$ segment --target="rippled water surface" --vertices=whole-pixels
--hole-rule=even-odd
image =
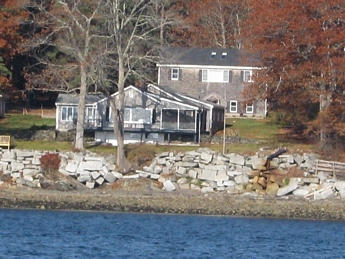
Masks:
[[[345,222],[294,220],[262,219],[207,216],[147,214],[102,213],[90,212],[71,212],[28,210],[14,210],[0,209],[0,258],[180,258],[290,258],[345,258]]]

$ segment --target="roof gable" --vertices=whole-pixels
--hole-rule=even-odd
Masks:
[[[206,101],[198,99],[179,93],[176,92],[172,89],[166,86],[164,88],[150,84],[149,83],[148,88],[150,90],[152,89],[159,93],[156,94],[162,96],[167,96],[167,97],[183,103],[186,103],[200,107],[204,107],[213,108],[217,107],[220,108],[224,108],[224,106],[213,103]]]
[[[152,85],[148,85],[147,90],[137,88],[133,86],[129,86],[125,88],[125,94],[130,91],[134,91],[141,95],[145,95],[153,101],[157,103],[161,103],[162,101],[174,103],[178,105],[195,109],[207,107],[209,108],[216,107],[224,107],[215,104],[200,100],[184,95],[177,93],[170,89],[164,89],[158,86]],[[56,105],[71,105],[76,106],[79,102],[79,95],[74,95],[70,94],[60,93],[56,101]],[[107,97],[102,94],[86,94],[86,105],[95,105],[99,103],[107,101]],[[115,97],[120,94],[117,92],[111,95]]]

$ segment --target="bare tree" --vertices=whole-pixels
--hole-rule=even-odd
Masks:
[[[46,87],[52,90],[51,84],[55,89],[67,91],[76,90],[73,86],[73,77],[78,79],[78,90],[80,95],[78,107],[78,112],[76,126],[75,149],[84,150],[84,132],[85,100],[88,83],[94,72],[93,65],[93,58],[99,54],[100,46],[100,36],[97,24],[100,11],[105,3],[101,1],[57,0],[49,2],[42,0],[37,0],[26,6],[31,13],[32,21],[35,25],[34,36],[31,40],[30,44],[30,48],[35,50],[36,57],[39,65],[43,67],[41,71],[44,71],[37,81],[37,73],[36,80],[32,79],[30,82],[44,88]],[[61,59],[54,59],[49,54],[49,49],[55,49],[62,55],[66,56],[68,61],[61,65]]]
[[[250,10],[248,0],[201,0],[197,1],[184,1],[189,14],[185,16],[186,30],[184,35],[186,43],[192,46],[204,47],[233,48],[240,48],[240,42],[237,37],[241,34],[241,23],[246,17]]]
[[[78,74],[80,78],[78,116],[76,128],[76,149],[83,149],[83,142],[85,107],[85,99],[88,84],[94,84],[98,87],[102,87],[108,97],[114,118],[114,130],[117,140],[117,164],[120,171],[126,172],[131,168],[125,156],[124,137],[124,120],[125,98],[124,89],[127,84],[136,80],[147,81],[149,72],[155,70],[155,62],[159,54],[159,49],[162,43],[160,31],[173,19],[162,17],[161,12],[157,12],[157,0],[102,0],[98,1],[90,0],[81,1],[75,0],[56,0],[47,8],[36,7],[39,11],[40,17],[49,28],[49,32],[39,36],[37,43],[41,46],[56,46],[74,60],[69,63],[79,70]],[[109,86],[119,92],[116,100],[112,97]],[[62,76],[67,86],[71,81]],[[161,8],[166,7],[165,2]]]
[[[160,44],[160,31],[164,26],[167,21],[161,19],[160,13],[155,12],[157,7],[156,1],[146,0],[107,0],[107,15],[105,27],[110,40],[105,57],[106,62],[109,66],[108,70],[114,71],[107,74],[115,74],[113,83],[115,84],[118,91],[117,101],[108,94],[114,116],[114,132],[116,136],[118,145],[117,152],[117,164],[120,170],[124,172],[128,170],[130,166],[126,159],[124,145],[124,123],[125,95],[124,90],[128,79],[147,80],[148,69],[152,69],[158,56]]]

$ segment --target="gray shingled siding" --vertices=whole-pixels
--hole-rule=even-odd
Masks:
[[[190,68],[186,68],[182,69],[182,77],[178,81],[170,79],[171,75],[170,72],[170,68],[165,67],[161,67],[160,80],[160,84],[164,89],[164,86],[168,86],[176,91],[195,98],[203,100],[220,100],[220,105],[227,106],[229,100],[234,100],[238,101],[238,106],[237,113],[245,113],[245,107],[242,107],[241,103],[242,99],[241,94],[244,88],[246,83],[243,82],[242,77],[242,70],[232,70],[232,74],[230,77],[229,83],[216,83],[202,82],[200,78],[200,69]],[[263,105],[258,106],[257,107],[255,103],[254,108],[254,113],[263,114]],[[224,96],[226,95],[226,101]]]
[[[156,131],[160,129],[161,125],[161,120],[162,116],[161,113],[162,109],[181,110],[186,110],[190,111],[194,109],[182,106],[181,106],[173,102],[161,100],[154,100],[145,95],[131,89],[126,92],[125,100],[126,108],[137,108],[152,109],[153,111],[152,115],[153,123],[151,124],[129,123],[125,123],[125,129],[144,129],[148,131]],[[107,121],[106,114],[107,101],[106,98],[104,102],[98,103],[98,107],[97,118],[99,122],[99,127],[102,127],[106,129],[110,129],[114,127],[114,123]],[[65,131],[75,129],[75,121],[61,121],[61,112],[62,106],[57,106],[58,114],[58,130]],[[182,116],[180,122],[185,124],[180,124],[180,129],[184,128],[186,130],[194,132],[195,130],[195,119],[191,119],[190,117],[183,122]],[[170,125],[167,129],[177,130],[177,128]],[[86,123],[85,128],[95,128]],[[193,116],[196,116],[196,112],[193,110]],[[77,107],[77,104],[71,106]],[[209,130],[209,127],[206,128]]]

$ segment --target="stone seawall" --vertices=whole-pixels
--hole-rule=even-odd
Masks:
[[[165,152],[157,155],[150,165],[126,175],[117,172],[113,156],[103,157],[89,153],[84,154],[68,152],[58,154],[61,158],[60,169],[60,180],[45,179],[40,166],[40,159],[46,152],[40,151],[8,150],[0,150],[0,207],[15,208],[80,210],[173,213],[220,215],[291,218],[301,218],[345,220],[344,204],[345,192],[345,181],[340,181],[327,172],[313,172],[313,165],[318,156],[314,154],[297,154],[283,153],[273,157],[259,153],[249,156],[234,154],[223,154],[206,148],[184,153]],[[134,184],[139,184],[139,189],[130,189]]]
[[[224,154],[204,148],[183,153],[165,152],[157,155],[149,165],[125,175],[115,170],[115,156],[102,157],[89,153],[85,154],[69,152],[56,154],[61,158],[59,171],[60,175],[71,179],[76,179],[79,183],[91,189],[111,184],[119,180],[126,181],[134,181],[140,179],[150,179],[154,186],[169,192],[180,190],[194,191],[203,193],[246,194],[254,197],[264,195],[275,197],[292,196],[319,200],[336,198],[345,198],[345,181],[341,181],[328,172],[314,171],[314,165],[317,158],[317,154],[284,154],[286,150],[281,150],[272,157],[258,153],[250,156],[244,156],[233,153]],[[11,177],[12,184],[23,185],[35,188],[54,186],[61,190],[71,190],[70,181],[53,181],[45,178],[40,166],[40,158],[47,153],[40,151],[6,150],[0,152],[0,185]]]

